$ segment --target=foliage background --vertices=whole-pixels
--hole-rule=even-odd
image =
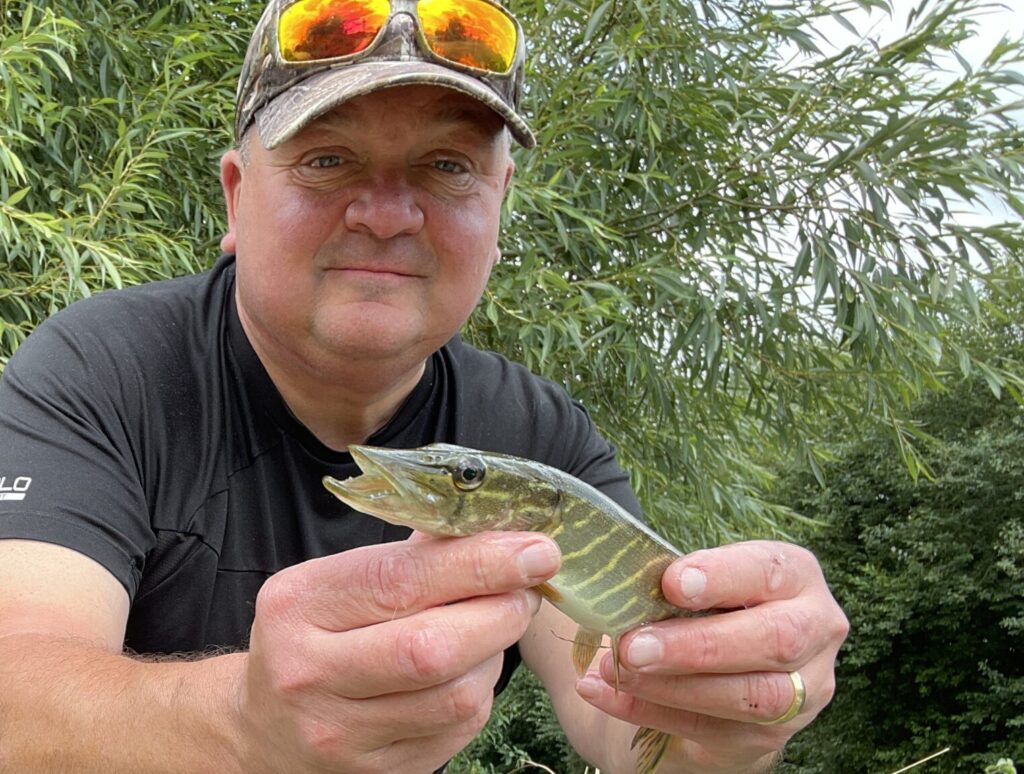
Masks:
[[[838,588],[867,622],[870,613],[853,602],[863,580],[857,524],[844,520],[842,464],[899,461],[885,486],[916,479],[942,460],[918,419],[920,396],[965,379],[1013,402],[1020,399],[1019,364],[964,333],[1007,318],[1009,301],[1019,296],[1024,227],[1021,43],[1004,39],[979,66],[957,59],[956,50],[983,20],[984,0],[922,0],[904,36],[882,47],[868,37],[840,51],[827,49],[817,31],[825,20],[849,26],[850,10],[887,7],[884,0],[517,0],[512,3],[531,40],[526,106],[540,139],[539,150],[517,155],[519,171],[508,201],[502,262],[466,334],[567,385],[617,444],[653,523],[685,548],[752,535],[805,534],[797,509],[825,518],[851,551],[829,558]],[[0,0],[0,367],[37,322],[79,297],[107,288],[200,270],[215,260],[224,220],[215,162],[229,144],[235,79],[258,3],[181,0]],[[506,770],[515,750],[541,756],[530,740],[551,739],[545,758],[572,771],[577,764],[552,735],[549,715],[516,727],[536,688],[524,680],[495,722],[505,730],[470,764]],[[926,533],[897,529],[911,505],[898,498],[877,517],[893,521],[892,541],[923,541]],[[824,494],[782,492],[777,475],[790,468],[805,473]],[[985,206],[1015,215],[968,226],[960,211]],[[868,667],[872,644],[854,635],[848,660]],[[861,717],[834,709],[854,738]],[[885,578],[900,587],[906,566],[895,566]],[[857,453],[836,439],[868,444]]]
[[[813,726],[790,743],[786,773],[891,771],[948,747],[952,753],[928,765],[927,771],[979,772],[1002,756],[1024,763],[1024,457],[1024,409],[1008,396],[996,397],[982,379],[968,379],[918,401],[913,414],[928,437],[921,450],[934,476],[914,484],[877,434],[841,444],[822,489],[810,475],[791,472],[777,487],[793,506],[825,523],[826,528],[806,533],[806,542],[819,556],[847,615],[855,622],[838,667],[836,699]],[[992,322],[971,344],[1018,366],[1024,361],[1024,297],[1018,297],[1009,310],[1015,323]]]

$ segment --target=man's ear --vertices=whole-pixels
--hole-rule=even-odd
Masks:
[[[228,230],[221,239],[220,245],[223,253],[235,253],[237,248],[237,235],[236,230],[238,209],[245,164],[238,149],[231,149],[222,156],[220,163],[220,179],[225,201],[228,223]]]
[[[506,194],[513,177],[515,169],[515,163],[509,156],[503,182],[502,197]],[[501,252],[499,248],[495,246],[488,269],[490,273],[501,259]]]
[[[511,182],[515,171],[515,164],[513,160],[509,158],[505,174],[502,191],[503,195],[506,193]]]

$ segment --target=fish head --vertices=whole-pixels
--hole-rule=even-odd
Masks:
[[[323,480],[325,487],[339,499],[358,511],[378,517],[390,523],[410,527],[434,536],[465,536],[489,530],[525,530],[542,531],[558,524],[561,493],[544,465],[520,458],[478,451],[448,444],[436,444],[416,449],[395,449],[367,446],[350,446],[349,450],[363,474],[342,481],[326,475]]]

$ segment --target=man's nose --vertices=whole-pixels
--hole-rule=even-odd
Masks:
[[[374,180],[365,182],[354,195],[345,211],[345,222],[347,229],[370,234],[380,239],[384,239],[404,234],[415,234],[423,227],[424,215],[411,189],[399,181]]]

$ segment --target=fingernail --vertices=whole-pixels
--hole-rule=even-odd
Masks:
[[[692,567],[687,567],[681,572],[680,581],[681,591],[684,597],[691,599],[696,597],[705,591],[707,581],[705,573],[700,569]]]
[[[531,613],[531,615],[535,615],[539,611],[542,601],[541,595],[533,589],[526,589],[526,592]]]
[[[593,673],[588,673],[576,683],[576,687],[578,694],[585,699],[595,699],[599,697],[603,691],[606,684],[599,676]]]
[[[663,646],[659,638],[649,633],[643,633],[636,636],[630,641],[626,655],[630,665],[639,667],[648,666],[660,661],[663,655]]]
[[[526,579],[545,579],[551,575],[558,569],[560,562],[560,554],[553,544],[545,542],[531,544],[518,555],[518,565],[521,572]]]

